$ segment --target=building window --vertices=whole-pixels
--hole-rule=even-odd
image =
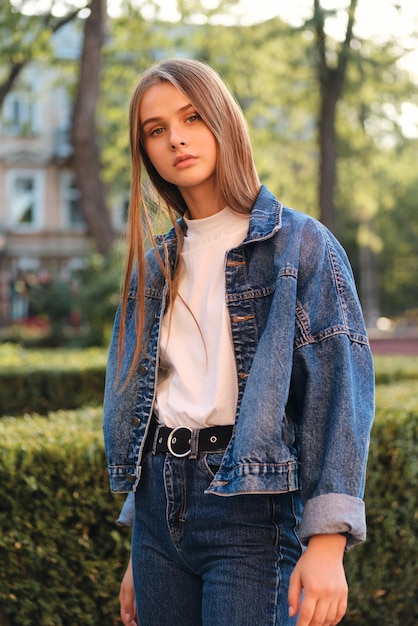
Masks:
[[[13,230],[30,230],[39,229],[42,224],[43,175],[43,172],[35,171],[25,171],[13,170],[8,173],[8,195],[9,217],[9,227]]]
[[[80,192],[75,182],[74,175],[70,172],[65,172],[62,176],[62,180],[61,184],[63,204],[63,224],[65,228],[76,229],[83,229],[87,226],[82,212],[80,198]]]
[[[29,91],[10,92],[5,98],[4,107],[3,123],[4,129],[8,134],[28,136],[36,132],[36,105]]]

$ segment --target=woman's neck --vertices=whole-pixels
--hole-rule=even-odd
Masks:
[[[186,189],[182,189],[181,192],[187,205],[190,219],[200,219],[208,217],[222,210],[226,205],[226,200],[212,189],[208,189],[203,193],[201,188],[195,191],[191,188]]]

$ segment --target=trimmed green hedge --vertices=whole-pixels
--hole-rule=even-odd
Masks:
[[[375,355],[374,358],[376,385],[388,385],[399,381],[418,380],[418,356],[380,355]]]
[[[104,456],[101,429],[101,410],[91,408],[72,412],[59,412],[46,418],[39,417],[5,418],[0,421],[0,438],[2,449],[0,460],[0,625],[5,626],[111,626],[118,624],[118,588],[129,556],[130,529],[119,528],[115,523],[123,498],[110,495]]]
[[[107,349],[94,348],[82,350],[55,349],[47,350],[28,350],[13,344],[0,344],[0,415],[22,415],[26,413],[37,413],[45,415],[49,412],[64,409],[74,409],[87,405],[98,405],[102,403],[103,397],[105,372],[107,357]],[[418,380],[418,370],[417,359],[413,357],[403,357],[375,356],[376,384],[387,384],[403,380]]]
[[[2,344],[0,348],[0,415],[21,415],[28,413],[46,414],[51,411],[76,408],[86,405],[97,405],[102,403],[103,399],[105,371],[107,355],[106,351],[95,348],[84,350],[26,350],[11,344]]]
[[[366,542],[350,551],[345,559],[350,588],[350,598],[348,615],[342,622],[346,626],[416,626],[418,621],[417,585],[418,575],[418,387],[416,382],[403,381],[395,385],[378,385],[376,392],[376,417],[372,433],[365,498],[368,523],[368,537]]]

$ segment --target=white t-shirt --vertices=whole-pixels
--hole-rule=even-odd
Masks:
[[[225,297],[225,253],[242,242],[248,232],[249,216],[235,213],[228,208],[223,210],[207,218],[192,220],[185,218],[188,227],[179,260],[179,294],[174,301],[173,310],[166,313],[163,320],[160,336],[160,365],[155,404],[155,412],[160,422],[170,427],[187,426],[194,428],[203,428],[208,426],[233,424],[235,419],[238,391],[237,373],[231,335],[229,318]]]

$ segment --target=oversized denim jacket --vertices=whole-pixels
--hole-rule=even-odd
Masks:
[[[241,244],[227,253],[225,261],[226,298],[237,370],[238,400],[234,432],[220,467],[206,493],[234,496],[245,493],[278,493],[301,489],[304,505],[300,534],[304,543],[314,534],[346,533],[348,547],[365,539],[364,484],[370,432],[374,411],[374,379],[372,358],[350,266],[344,250],[328,230],[313,218],[283,206],[266,188],[262,187],[251,214],[248,234]],[[158,356],[161,321],[167,306],[167,288],[153,249],[147,254],[146,308],[144,340],[147,347],[134,375],[122,390],[115,388],[120,309],[116,316],[107,369],[104,406],[104,436],[112,492],[134,492],[140,479],[142,449],[152,413],[158,373]],[[135,308],[136,288],[134,279],[130,290],[126,321],[125,347],[121,373],[121,385],[125,381],[137,339],[135,331]],[[174,231],[156,239],[163,258],[163,243],[173,264],[177,245]],[[119,522],[130,524],[133,518],[133,496],[126,500]]]

